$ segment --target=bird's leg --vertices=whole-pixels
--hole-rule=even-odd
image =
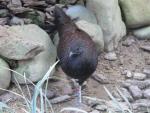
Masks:
[[[81,85],[77,86],[79,87],[78,93],[79,103],[82,103],[82,94],[81,89]]]

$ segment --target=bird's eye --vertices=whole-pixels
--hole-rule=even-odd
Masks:
[[[50,12],[51,15],[54,15],[54,11],[52,9]]]

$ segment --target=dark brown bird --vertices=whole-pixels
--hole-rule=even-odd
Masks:
[[[79,100],[81,103],[81,87],[80,87],[87,78],[96,70],[98,59],[98,54],[94,43],[88,34],[83,31],[76,26],[74,22],[70,19],[70,17],[66,15],[64,11],[60,8],[56,6],[54,10],[55,21],[56,27],[58,31],[60,39],[59,40],[59,44],[57,49],[58,57],[60,60],[60,64],[62,68],[63,71],[69,76],[77,80],[77,81],[79,85],[79,96],[80,96]]]

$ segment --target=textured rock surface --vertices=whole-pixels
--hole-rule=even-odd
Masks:
[[[14,70],[22,74],[25,74],[27,78],[34,82],[40,80],[46,73],[51,65],[54,64],[54,63],[56,59],[56,48],[53,44],[48,35],[48,34],[38,27],[39,26],[34,25],[30,24],[32,25],[17,26],[13,26],[11,29],[19,36],[22,36],[28,40],[38,43],[44,47],[44,51],[42,52],[38,55],[31,59],[26,60],[22,60],[18,61],[18,65],[20,66]],[[13,72],[13,76],[14,78],[15,76],[19,83],[25,83],[24,78],[23,78],[18,75],[14,73]],[[13,80],[14,82],[14,79]]]
[[[150,6],[149,8],[150,1],[148,0],[119,0],[121,5],[121,7],[123,11],[125,18],[127,27],[131,28],[135,28],[140,27],[146,25],[150,25]]]
[[[130,85],[129,90],[132,95],[135,100],[136,98],[136,100],[141,98],[142,96],[142,91],[137,87],[139,86],[131,86]]]
[[[133,76],[133,78],[138,80],[142,80],[146,79],[146,74],[140,73],[135,72]]]
[[[97,21],[95,16],[94,13],[87,9],[83,6],[81,5],[77,5],[69,7],[66,11],[67,16],[68,15],[73,19],[78,18],[80,20],[84,20],[91,23],[96,24],[97,24]]]
[[[16,27],[0,26],[0,55],[5,57],[9,59],[20,60],[22,60],[32,58],[38,54],[42,51],[44,50],[44,46],[36,41],[32,41],[32,40],[26,38],[25,35],[20,35],[20,32],[14,29],[12,29]]]
[[[133,31],[133,34],[139,39],[150,39],[150,26],[142,28],[141,28]]]
[[[11,72],[7,69],[3,69],[5,68],[9,68],[8,64],[6,62],[0,58],[0,88],[7,89],[9,86],[11,79]],[[0,90],[0,94],[1,94],[5,91],[2,90]]]
[[[87,0],[87,8],[91,10],[96,15],[98,23],[101,27],[103,32],[104,40],[105,50],[110,51],[114,50],[118,45],[118,43],[126,33],[126,30],[124,22],[122,21],[120,9],[118,4],[118,0]]]

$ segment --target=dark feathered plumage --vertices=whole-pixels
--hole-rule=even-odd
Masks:
[[[57,48],[58,57],[60,60],[60,64],[62,68],[62,69],[67,75],[72,77],[78,80],[78,83],[81,85],[95,70],[97,65],[98,59],[98,54],[94,43],[88,34],[78,28],[72,20],[65,14],[61,8],[57,7],[56,6],[54,10],[55,22],[59,35],[60,39],[59,41],[58,50]]]

